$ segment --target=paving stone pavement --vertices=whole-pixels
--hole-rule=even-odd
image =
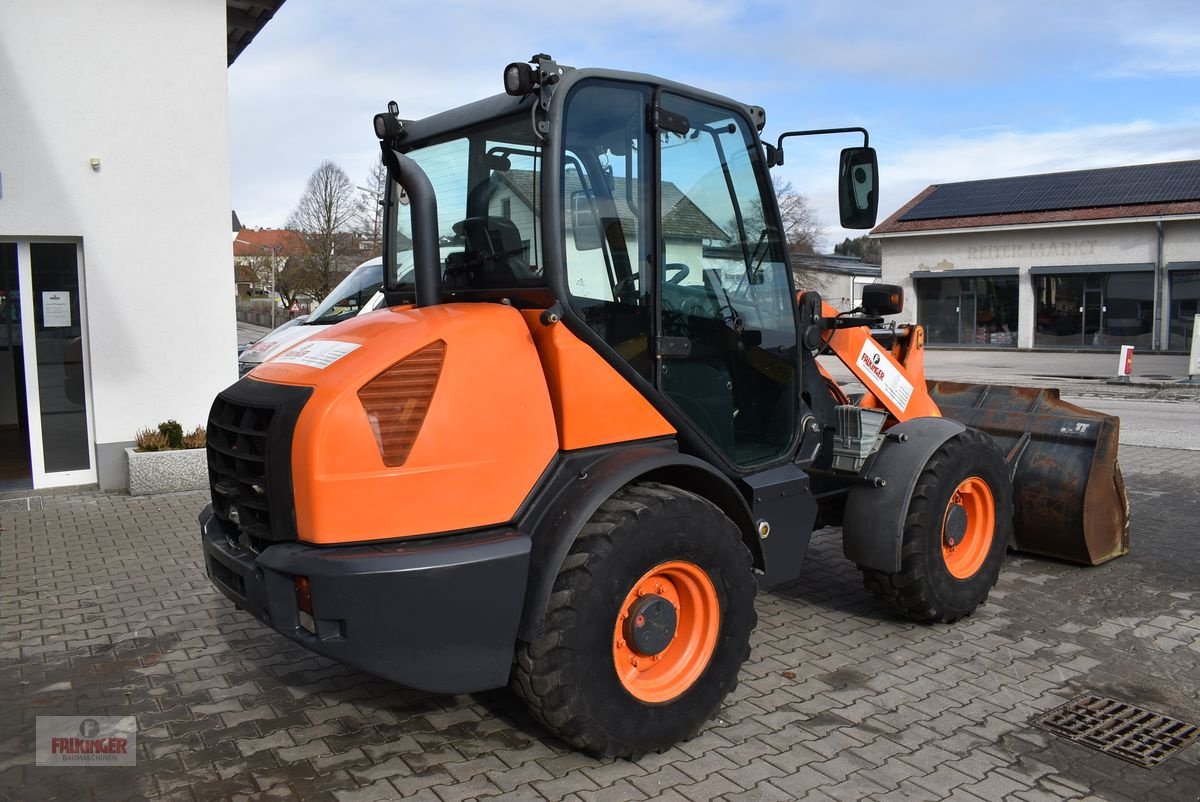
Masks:
[[[972,618],[951,626],[920,626],[895,619],[865,591],[832,530],[817,532],[801,579],[759,598],[759,624],[738,690],[696,739],[637,762],[597,760],[574,752],[536,725],[506,690],[452,697],[413,692],[308,653],[236,610],[210,586],[202,569],[196,520],[204,493],[136,497],[96,492],[50,492],[0,505],[0,799],[168,799],[505,800],[850,800],[1197,800],[1200,796],[1200,743],[1152,769],[1141,768],[1034,729],[1028,720],[1086,691],[1098,691],[1200,724],[1200,569],[1195,513],[1200,507],[1200,453],[1140,448],[1121,449],[1133,507],[1132,555],[1094,569],[1013,555],[990,599]],[[136,767],[93,769],[36,767],[32,748],[37,715],[136,715],[139,729]]]

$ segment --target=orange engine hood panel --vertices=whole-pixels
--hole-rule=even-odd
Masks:
[[[675,434],[675,429],[639,392],[587,344],[579,339],[560,322],[550,326],[540,323],[540,310],[528,310],[523,313],[538,347],[557,420],[561,449],[570,450]]]
[[[449,304],[425,308],[393,308],[348,320],[252,371],[256,380],[315,387],[297,422],[292,451],[293,480],[298,534],[302,541],[320,544],[359,542],[446,532],[508,523],[559,449],[555,418],[538,352],[519,311],[496,304]],[[439,339],[446,343],[444,363],[424,423],[403,465],[389,468],[384,464],[371,424],[357,394],[360,388],[398,362]]]

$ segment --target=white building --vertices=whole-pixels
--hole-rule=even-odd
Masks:
[[[904,285],[909,300],[906,316],[925,325],[931,345],[1115,350],[1125,343],[1142,350],[1181,351],[1189,347],[1200,293],[1200,160],[932,185],[872,231],[882,242],[883,281]]]
[[[227,66],[281,5],[283,0],[105,0],[13,0],[0,7],[0,490],[98,483],[105,488],[125,487],[124,449],[138,431],[173,417],[189,429],[205,421],[213,395],[237,377],[231,258]]]

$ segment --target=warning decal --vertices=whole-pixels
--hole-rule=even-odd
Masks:
[[[913,386],[872,340],[868,339],[864,343],[856,361],[862,375],[903,413],[906,409],[913,392]]]
[[[337,341],[330,341],[316,340],[302,343],[295,348],[277,357],[273,361],[281,363],[292,363],[319,369],[323,369],[360,347],[360,344]]]

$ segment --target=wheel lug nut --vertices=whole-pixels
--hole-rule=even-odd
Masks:
[[[633,667],[637,667],[639,663],[638,658],[635,656],[631,656],[630,659],[630,663]]]
[[[623,640],[618,640],[615,645],[617,649],[624,649],[626,644]]]
[[[665,589],[663,583],[657,583],[655,587],[655,592],[660,595],[664,593]]]

